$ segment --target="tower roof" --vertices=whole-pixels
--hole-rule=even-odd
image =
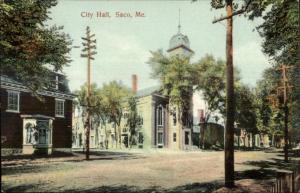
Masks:
[[[190,49],[190,43],[188,38],[185,34],[184,36],[180,31],[178,33],[172,36],[169,42],[169,50],[173,50],[171,49],[181,46],[183,46],[189,49]]]
[[[169,49],[167,51],[169,52],[177,48],[182,47],[193,53],[194,52],[190,49],[190,45],[189,38],[185,35],[181,33],[181,29],[180,16],[180,8],[179,11],[179,15],[178,32],[174,35],[172,36],[169,42]]]

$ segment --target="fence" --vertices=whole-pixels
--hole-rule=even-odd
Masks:
[[[278,170],[276,179],[273,183],[267,193],[300,193],[300,169],[298,168],[291,171],[279,171]]]

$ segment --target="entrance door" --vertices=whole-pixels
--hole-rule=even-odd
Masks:
[[[163,147],[164,140],[163,139],[164,135],[163,137],[163,132],[162,131],[158,131],[157,136],[157,145],[159,148]]]
[[[187,131],[185,131],[185,145],[189,145],[189,132]]]

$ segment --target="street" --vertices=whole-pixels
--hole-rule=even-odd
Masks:
[[[28,157],[24,157],[2,160],[2,187],[4,191],[11,192],[17,192],[21,191],[30,192],[35,192],[48,191],[55,192],[59,191],[70,192],[153,192],[157,191],[178,192],[191,192],[198,191],[209,192],[214,190],[223,185],[224,173],[224,153],[221,151],[204,152],[198,151],[191,152],[153,151],[145,152],[134,150],[127,151],[107,151],[91,152],[91,161],[85,161],[84,153],[77,153],[70,155],[35,158]],[[273,167],[278,160],[283,158],[277,153],[266,153],[262,151],[252,151],[248,152],[235,152],[235,167],[237,179],[248,178],[266,179],[271,178],[268,165]]]

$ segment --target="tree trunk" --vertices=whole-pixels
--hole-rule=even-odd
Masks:
[[[234,86],[233,63],[233,42],[232,38],[233,24],[233,18],[229,17],[227,20],[226,43],[226,81],[226,120],[225,143],[225,186],[229,188],[234,187],[234,113],[235,109],[234,98]],[[232,0],[227,0],[226,6],[227,16],[232,16],[233,9],[232,6]]]

